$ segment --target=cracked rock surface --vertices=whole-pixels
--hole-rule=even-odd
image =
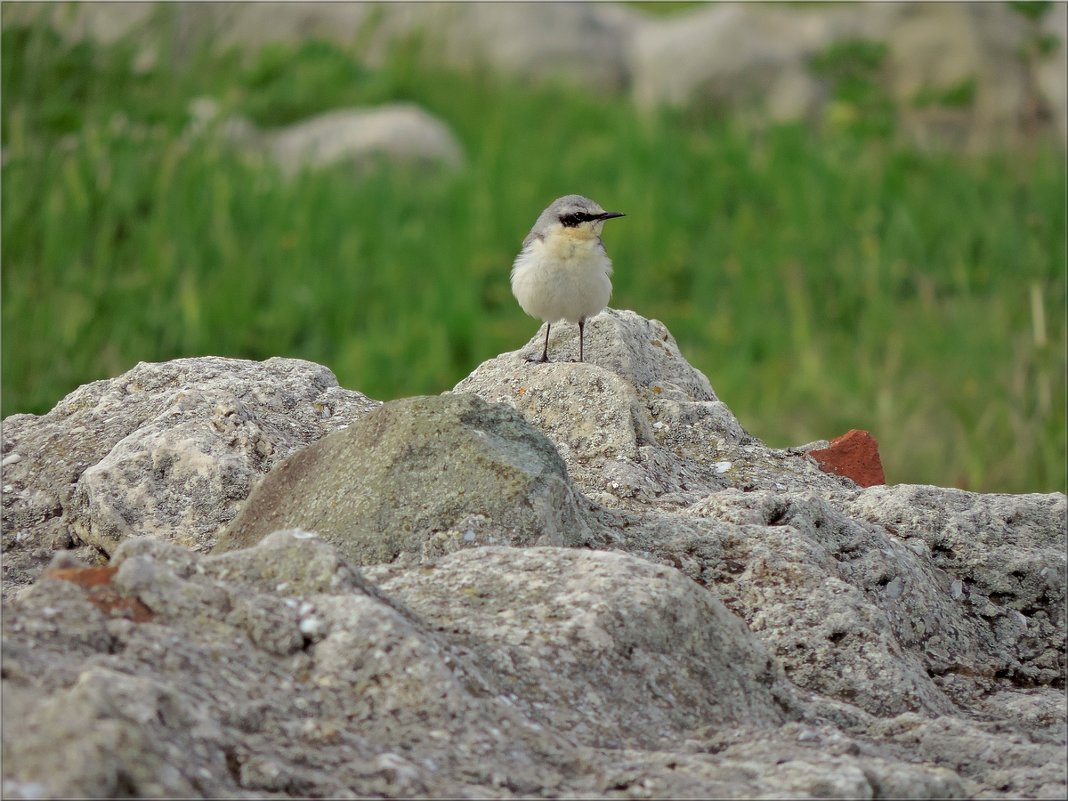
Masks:
[[[522,355],[542,346],[540,333],[523,349],[485,362],[448,394],[381,404],[338,386],[326,368],[289,359],[258,363],[208,358],[149,365],[75,391],[47,415],[4,420],[3,796],[387,797],[772,797],[1057,798],[1065,796],[1065,495],[986,495],[915,485],[862,487],[820,471],[802,449],[773,450],[747,433],[659,322],[609,309],[586,325],[587,363],[529,364]],[[578,354],[575,326],[555,326],[550,351],[565,360]]]

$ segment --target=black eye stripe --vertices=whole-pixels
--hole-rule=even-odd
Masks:
[[[597,218],[596,216],[585,212],[577,212],[561,215],[559,219],[562,225],[566,227],[574,227],[583,222],[586,222]]]

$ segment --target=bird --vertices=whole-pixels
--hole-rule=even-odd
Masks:
[[[605,220],[626,216],[622,212],[605,210],[593,200],[576,193],[558,198],[543,210],[523,242],[522,249],[514,261],[511,273],[511,285],[513,293],[524,312],[547,323],[544,348],[540,360],[528,357],[527,361],[548,362],[548,344],[551,325],[561,320],[578,324],[580,337],[579,362],[584,362],[584,326],[587,319],[597,314],[607,306],[612,290],[610,278],[613,266],[600,237]]]

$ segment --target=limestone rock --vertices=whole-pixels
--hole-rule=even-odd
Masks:
[[[1068,510],[1064,494],[988,495],[923,486],[902,485],[870,488],[837,505],[856,519],[877,521],[897,540],[924,557],[950,581],[945,591],[977,621],[982,621],[989,648],[1012,655],[980,667],[976,679],[988,681],[995,676],[1011,676],[1016,683],[1044,685],[1063,680],[1066,668],[1064,647],[1066,586],[1065,531]],[[960,658],[959,643],[943,643],[937,648],[952,656],[949,666]],[[929,631],[924,637],[929,648],[932,644]]]
[[[212,42],[225,49],[235,47],[252,53],[271,43],[293,43],[316,37],[348,47],[355,41],[366,42],[364,57],[375,66],[384,62],[392,49],[414,36],[423,37],[434,56],[455,67],[470,69],[487,67],[537,79],[559,80],[600,89],[621,89],[627,79],[626,46],[628,34],[642,16],[623,8],[591,3],[562,3],[549,15],[536,3],[466,5],[442,2],[418,3],[349,3],[307,2],[280,4],[222,2],[176,5],[164,19],[163,32],[191,43]],[[47,10],[52,23],[72,40],[88,36],[112,43],[131,33],[145,39],[145,27],[158,3],[133,3],[132,14],[110,3],[63,13]],[[35,11],[19,8],[12,17],[20,22],[33,21]]]
[[[577,485],[594,501],[608,507],[648,510],[651,505],[681,507],[695,502],[708,493],[726,487],[783,487],[783,477],[815,487],[842,487],[842,479],[826,475],[800,453],[770,450],[746,433],[729,408],[718,399],[707,378],[683,358],[673,337],[662,322],[643,318],[633,312],[608,309],[587,321],[585,363],[551,362],[547,364],[527,362],[523,355],[540,350],[545,335],[539,332],[523,349],[488,360],[455,386],[454,392],[473,392],[490,401],[510,403],[557,445]],[[562,359],[577,358],[577,325],[555,325],[550,349]]]
[[[757,639],[710,594],[674,572],[629,555],[546,548],[486,548],[449,555],[428,570],[378,566],[379,588],[373,587],[325,541],[296,531],[275,533],[251,549],[209,557],[149,538],[124,542],[113,555],[115,591],[150,605],[156,618],[148,625],[101,613],[78,585],[47,577],[21,594],[4,615],[4,797],[185,795],[207,797],[523,796],[585,797],[686,797],[767,795],[965,797],[975,786],[945,767],[910,763],[909,738],[926,719],[891,721],[880,730],[902,741],[898,752],[881,752],[856,734],[797,718],[805,714]],[[1020,743],[1013,759],[1034,761],[1048,754]]]
[[[489,68],[539,81],[557,81],[604,91],[623,89],[627,79],[626,46],[630,32],[641,18],[627,9],[592,3],[571,3],[555,5],[550,15],[536,2],[474,5],[450,3],[403,4],[380,4],[377,19],[368,25],[375,33],[374,42],[367,54],[372,63],[383,60],[390,47],[412,34],[427,36],[429,52],[450,64],[465,69]]]
[[[779,669],[750,632],[714,596],[672,569],[624,554],[543,548],[522,549],[482,548],[458,553],[427,569],[416,571],[379,568],[371,571],[383,593],[401,601],[422,619],[475,651],[481,651],[491,672],[504,679],[519,708],[535,721],[589,745],[605,748],[668,748],[697,727],[743,724],[758,727],[780,724],[797,704]],[[545,669],[552,670],[552,681],[545,681]]]
[[[1032,25],[1006,3],[958,4],[908,3],[781,7],[757,4],[727,3],[701,7],[687,13],[644,21],[634,28],[630,50],[631,93],[639,106],[713,104],[759,118],[766,114],[773,119],[820,119],[830,98],[829,87],[809,69],[811,59],[834,45],[862,39],[887,45],[887,57],[878,74],[878,85],[895,104],[904,133],[916,144],[975,150],[1019,145],[1045,126],[1065,139],[1064,97],[1068,92],[1063,63],[1067,43],[1062,14],[1054,6],[1040,26]],[[1054,53],[1035,56],[1033,63],[1020,57],[1042,36],[1052,37]],[[947,94],[961,97],[953,102],[924,102]]]
[[[1062,147],[1068,147],[1068,78],[1064,77],[1068,74],[1068,5],[1060,2],[1051,5],[1041,23],[1040,35],[1052,43],[1053,52],[1039,58],[1035,71],[1036,87],[1041,96],[1042,104],[1049,115],[1059,134]]]
[[[440,120],[414,104],[396,103],[370,108],[340,109],[324,113],[279,130],[263,132],[259,137],[267,151],[286,173],[294,174],[307,167],[323,167],[343,162],[359,164],[372,162],[376,159],[426,165],[439,164],[451,167],[458,167],[463,159],[461,146],[449,128]]]
[[[346,430],[325,438],[288,459],[256,487],[239,516],[219,539],[217,551],[246,547],[278,528],[302,528],[316,531],[357,564],[419,559],[462,547],[483,544],[529,545],[534,544],[577,545],[589,542],[590,533],[584,518],[585,503],[572,487],[564,464],[551,443],[531,427],[523,417],[505,404],[488,404],[474,395],[446,395],[390,401]]]
[[[632,93],[636,103],[644,107],[714,101],[733,107],[757,105],[767,94],[783,94],[783,87],[775,88],[784,80],[794,87],[792,75],[805,74],[804,57],[830,40],[824,16],[771,6],[724,3],[699,8],[691,12],[647,21],[636,30],[630,53],[634,78]],[[798,116],[804,116],[808,109],[801,108]]]
[[[1067,142],[1065,55],[1068,42],[1063,5],[1055,2],[1037,23],[1012,10],[1010,3],[939,3],[791,4],[716,3],[665,15],[650,15],[620,3],[558,3],[548,15],[538,3],[252,3],[123,4],[89,3],[64,6],[14,2],[5,14],[5,25],[31,23],[42,15],[69,40],[91,37],[110,43],[125,39],[139,48],[138,65],[155,64],[160,54],[206,44],[255,54],[266,45],[319,38],[349,49],[359,42],[357,56],[372,66],[381,66],[405,41],[420,40],[429,64],[444,64],[464,70],[499,70],[526,80],[564,82],[602,92],[628,92],[639,106],[712,104],[749,120],[821,120],[827,113],[832,88],[809,69],[811,59],[834,45],[864,39],[887,44],[887,58],[878,76],[879,86],[896,106],[905,134],[918,144],[974,149],[1021,145],[1047,130]]]
[[[364,588],[358,573],[318,538],[292,532],[273,535],[254,549],[205,558],[176,545],[146,539],[124,543],[115,554],[117,589],[150,604],[157,618],[150,626],[105,616],[88,602],[79,586],[48,578],[29,589],[4,618],[4,797],[157,795],[262,797],[263,792],[288,796],[466,795],[478,784],[527,793],[560,780],[576,761],[571,743],[523,717],[470,658],[417,620]],[[9,715],[9,704],[32,717]]]
[[[484,362],[450,394],[375,405],[335,386],[315,366],[288,362],[300,391],[259,365],[210,359],[156,366],[150,373],[171,380],[127,399],[129,379],[82,388],[44,418],[5,420],[5,474],[23,471],[4,505],[27,542],[51,534],[36,518],[64,474],[74,478],[55,517],[107,521],[106,506],[80,505],[87,466],[188,437],[191,426],[220,419],[195,393],[256,380],[238,399],[260,410],[253,420],[275,440],[304,449],[273,461],[221,547],[249,546],[208,556],[178,544],[198,523],[175,505],[175,535],[122,536],[108,567],[88,568],[61,561],[4,606],[4,796],[80,795],[562,797],[1063,797],[1065,793],[1065,495],[988,495],[909,485],[868,487],[822,472],[803,448],[772,450],[745,431],[660,323],[612,309],[588,321],[588,363],[529,364],[518,351]],[[203,519],[224,519],[233,502],[222,479],[195,495]],[[575,355],[575,327],[561,325],[552,352]],[[162,515],[146,500],[138,532]],[[236,443],[261,441],[236,424]]]
[[[210,97],[200,96],[189,103],[190,121],[185,133],[194,143],[205,137],[218,136],[232,148],[276,163],[284,174],[291,177],[305,170],[348,164],[357,174],[368,171],[383,162],[426,167],[458,168],[464,159],[461,145],[451,130],[443,121],[413,103],[391,103],[378,106],[335,109],[280,128],[260,130],[249,119],[240,116],[220,117],[219,103]]]
[[[141,536],[171,539],[203,551],[211,547],[220,528],[230,521],[255,482],[281,459],[330,431],[343,427],[378,405],[360,393],[339,388],[334,376],[326,367],[299,360],[274,358],[261,363],[205,356],[156,364],[142,363],[117,378],[95,382],[75,390],[46,415],[14,415],[4,419],[4,592],[33,579],[55,549],[86,543],[109,554],[123,538]]]

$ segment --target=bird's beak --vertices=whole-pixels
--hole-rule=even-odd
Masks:
[[[622,212],[611,211],[609,212],[603,212],[600,216],[599,214],[599,219],[604,220],[625,216]]]

